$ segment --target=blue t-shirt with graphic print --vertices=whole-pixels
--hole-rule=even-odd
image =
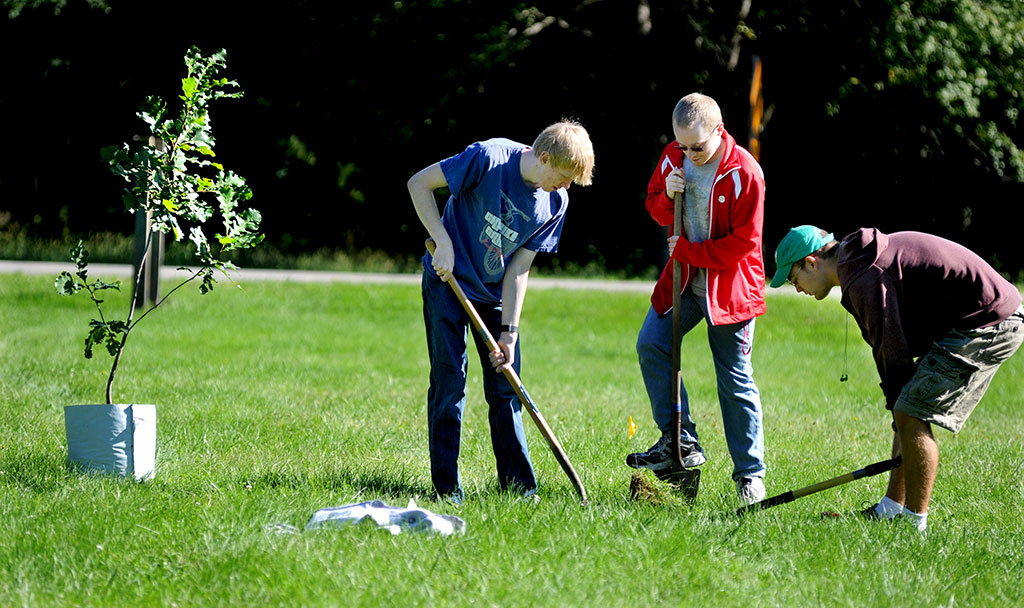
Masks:
[[[520,246],[536,252],[556,252],[568,203],[568,193],[562,188],[549,193],[540,188],[532,188],[524,182],[520,170],[520,161],[527,146],[507,139],[497,138],[471,144],[466,150],[441,162],[440,166],[448,184],[451,194],[443,212],[442,221],[453,243],[455,262],[454,275],[470,300],[495,304],[500,303],[506,262]],[[424,270],[430,275],[436,277],[430,254],[423,257]]]

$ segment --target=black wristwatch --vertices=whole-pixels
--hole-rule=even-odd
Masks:
[[[506,332],[510,333],[517,334],[519,330],[518,326],[512,325],[500,325],[499,328],[500,333],[504,333]]]

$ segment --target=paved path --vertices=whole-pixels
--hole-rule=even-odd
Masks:
[[[350,283],[359,284],[382,283],[419,285],[421,274],[376,273],[242,268],[231,275],[238,281],[272,281],[318,283]],[[572,290],[590,290],[614,292],[634,292],[651,294],[655,281],[635,280],[610,280],[530,277],[529,288],[556,288]],[[55,277],[62,271],[75,272],[75,266],[70,262],[41,262],[0,260],[0,274],[49,275]],[[89,270],[92,276],[107,276],[132,277],[132,266],[125,264],[89,263]],[[780,288],[767,290],[768,295],[798,295],[795,289],[788,284]],[[179,272],[175,266],[162,266],[161,276],[168,278]],[[839,298],[839,290],[833,290],[829,297]]]
[[[374,283],[419,284],[421,274],[374,273],[262,269],[243,268],[231,274],[236,281],[273,281],[319,283]],[[654,281],[603,280],[530,277],[529,288],[558,288],[565,289],[652,293]],[[36,262],[0,260],[0,274],[20,274],[57,276],[61,271],[75,272],[75,266],[70,262]],[[104,276],[131,277],[132,269],[130,265],[90,263],[88,268],[91,276],[100,277]],[[170,277],[179,272],[175,266],[163,266],[161,270],[161,277]]]

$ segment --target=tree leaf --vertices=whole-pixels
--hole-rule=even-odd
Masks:
[[[200,287],[200,294],[204,295],[212,291],[216,282],[213,276],[212,269],[207,268],[203,275]]]
[[[82,289],[82,285],[76,282],[70,273],[64,271],[55,279],[55,287],[58,294],[64,296],[73,295]]]
[[[80,239],[70,252],[70,260],[77,265],[75,266],[80,270],[84,269],[87,265],[88,253],[84,246],[84,242]]]
[[[186,99],[192,98],[195,93],[197,85],[196,79],[192,77],[182,79],[182,90]]]
[[[115,281],[110,283],[100,280],[96,280],[92,285],[93,290],[95,291],[111,289],[119,291],[120,289],[120,281]]]

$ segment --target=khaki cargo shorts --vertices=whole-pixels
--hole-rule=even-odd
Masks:
[[[1018,350],[1024,340],[1024,305],[1007,319],[995,325],[975,330],[952,331],[944,338],[934,344],[929,352],[920,359],[918,369],[903,389],[894,406],[894,410],[939,426],[955,433],[960,430],[984,394],[999,366]]]

